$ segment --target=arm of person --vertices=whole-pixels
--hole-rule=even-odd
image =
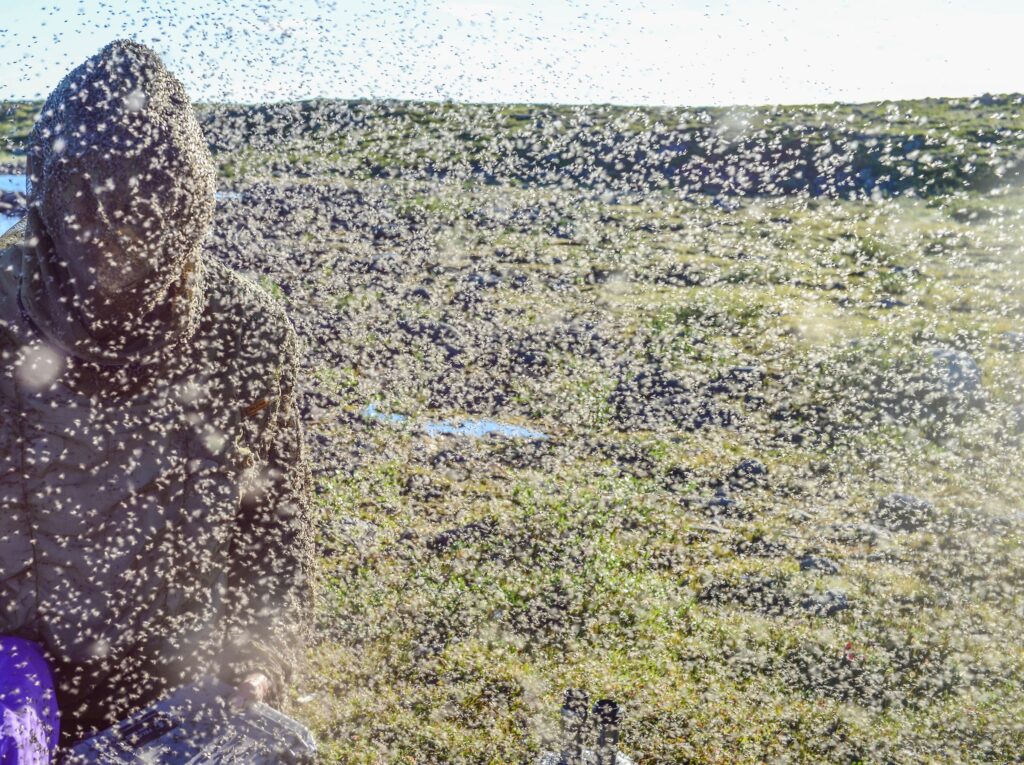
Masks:
[[[310,513],[310,478],[305,458],[296,398],[295,342],[292,334],[283,351],[283,361],[275,412],[271,415],[269,437],[261,470],[245,485],[230,548],[228,591],[228,632],[223,665],[225,679],[238,687],[235,702],[245,703],[279,696],[297,664],[306,641],[311,608],[312,531]]]

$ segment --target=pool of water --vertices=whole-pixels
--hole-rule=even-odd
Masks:
[[[396,423],[401,423],[409,419],[406,415],[390,413],[386,413],[379,410],[375,403],[370,403],[362,412],[363,415],[372,419]]]
[[[20,174],[0,174],[0,192],[20,192],[24,193],[26,187],[25,180],[25,176]]]
[[[548,439],[547,434],[525,427],[484,418],[468,418],[455,420],[425,421],[416,425],[425,435],[451,435],[476,438],[494,434],[507,438]],[[382,412],[372,403],[361,412],[364,416],[381,421],[396,423],[403,423],[410,419],[405,415]]]
[[[0,192],[25,192],[25,176],[20,174],[0,174]],[[0,234],[4,233],[12,226],[20,220],[20,216],[16,216],[0,214]]]

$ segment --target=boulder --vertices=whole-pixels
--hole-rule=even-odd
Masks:
[[[936,511],[934,505],[929,501],[908,494],[894,493],[879,499],[875,510],[872,516],[872,522],[890,531],[915,531],[932,522],[936,519]]]
[[[965,351],[946,347],[934,347],[927,350],[924,362],[919,369],[911,373],[900,385],[897,413],[909,415],[918,422],[931,420],[950,421],[958,424],[963,422],[968,415],[982,405],[985,399],[980,368],[970,354]]]
[[[850,604],[846,594],[838,591],[829,590],[823,593],[817,593],[806,596],[800,604],[804,610],[814,615],[828,617],[850,608]]]
[[[799,559],[800,571],[815,571],[827,574],[839,574],[839,567],[836,562],[826,557],[812,554],[807,554]]]
[[[729,427],[735,423],[736,415],[731,409],[719,404],[708,395],[695,387],[669,375],[657,364],[650,364],[633,375],[626,374],[620,379],[609,400],[613,407],[615,418],[620,428],[625,430],[655,428],[670,425],[689,431],[696,431],[708,426]]]
[[[748,458],[743,460],[736,465],[725,479],[731,489],[748,489],[766,483],[768,472],[766,467],[757,460]]]

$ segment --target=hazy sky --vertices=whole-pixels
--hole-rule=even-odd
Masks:
[[[296,99],[314,96],[375,97],[485,101],[706,105],[854,101],[1024,91],[1024,65],[1019,54],[1024,23],[1024,0],[783,0],[590,2],[454,1],[432,3],[346,0],[123,0],[119,2],[6,0],[0,25],[0,98],[39,98],[49,92],[65,72],[111,39],[128,36],[155,47],[196,99],[246,101]]]

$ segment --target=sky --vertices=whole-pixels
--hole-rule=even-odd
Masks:
[[[1014,0],[739,0],[724,2],[676,0],[496,2],[381,0],[103,0],[5,1],[17,7],[0,12],[0,99],[44,98],[65,73],[112,39],[129,37],[154,47],[196,100],[245,102],[294,100],[314,97],[423,99],[485,102],[600,103],[692,106],[852,102],[1024,91],[1024,63],[1017,52],[1024,23],[1024,1]]]

